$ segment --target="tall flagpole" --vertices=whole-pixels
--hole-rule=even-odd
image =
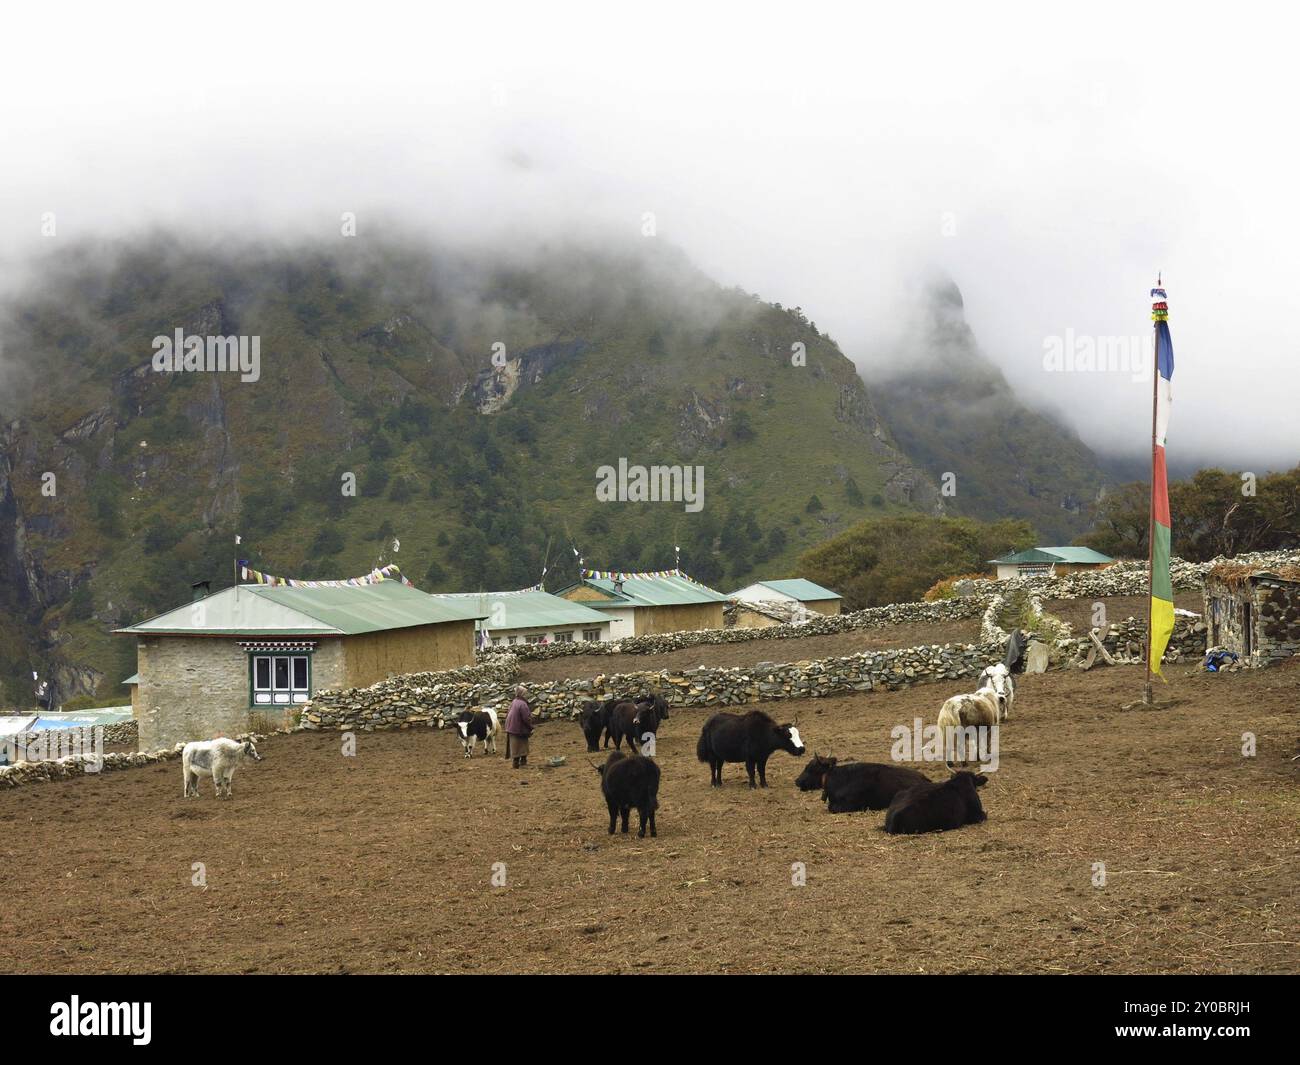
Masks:
[[[1147,638],[1145,650],[1146,669],[1142,703],[1149,706],[1153,703],[1151,661],[1153,644],[1154,560],[1157,425],[1157,392],[1160,378],[1159,367],[1159,351],[1158,322],[1153,320],[1152,420],[1151,424],[1149,521],[1148,532],[1148,583]],[[1157,289],[1162,287],[1161,275],[1158,271]]]

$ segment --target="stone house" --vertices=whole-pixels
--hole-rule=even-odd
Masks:
[[[565,599],[538,589],[516,591],[439,594],[435,597],[473,606],[486,617],[476,623],[480,645],[503,646],[540,643],[601,642],[610,640],[611,618],[578,602]]]
[[[776,604],[790,608],[801,606],[805,611],[825,615],[837,615],[841,613],[842,599],[840,595],[809,580],[799,578],[759,581],[731,593],[730,598],[735,601],[762,606]]]
[[[1003,580],[1018,577],[1049,576],[1063,576],[1067,574],[1105,568],[1115,562],[1113,558],[1087,547],[1062,546],[1033,548],[987,561],[996,567],[996,579]]]
[[[1268,570],[1232,562],[1223,562],[1211,568],[1205,575],[1204,598],[1204,619],[1208,627],[1207,644],[1237,653],[1242,661],[1254,665],[1265,665],[1300,653],[1300,564]]]
[[[610,640],[617,640],[633,636],[720,628],[724,626],[723,609],[728,600],[723,594],[676,573],[624,574],[607,577],[586,577],[557,593],[561,597],[598,611],[610,620]]]
[[[280,725],[321,689],[365,686],[398,674],[450,669],[474,664],[475,622],[482,616],[476,603],[460,603],[431,596],[392,579],[369,585],[316,587],[239,585],[205,596],[146,621],[117,631],[137,640],[137,672],[132,700],[142,749],[151,750],[190,740],[237,734],[256,724]]]

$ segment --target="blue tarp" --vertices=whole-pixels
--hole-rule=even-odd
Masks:
[[[115,707],[64,713],[48,713],[39,717],[31,731],[39,731],[115,724],[132,719],[131,707]]]

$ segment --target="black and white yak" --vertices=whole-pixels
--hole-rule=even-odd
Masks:
[[[484,711],[463,710],[455,720],[458,735],[462,743],[466,758],[472,758],[477,741],[483,741],[485,752],[496,753],[496,736],[499,730],[499,722],[495,708]]]
[[[940,709],[937,719],[938,732],[944,744],[945,762],[952,769],[959,745],[964,752],[978,748],[981,731],[994,728],[1006,717],[1007,703],[993,686],[985,686],[973,693],[957,695],[946,700]]]
[[[263,760],[250,737],[240,741],[222,737],[207,741],[193,741],[185,744],[182,753],[184,797],[198,797],[199,770],[210,771],[218,798],[223,797],[230,798],[232,778],[237,767],[247,758],[257,762]]]
[[[630,809],[636,808],[639,816],[639,836],[645,838],[647,823],[652,837],[657,837],[655,814],[658,804],[657,796],[660,779],[660,768],[655,760],[638,755],[625,755],[619,751],[609,752],[605,765],[596,767],[601,777],[601,789],[607,804],[609,816],[609,834],[614,834],[617,821],[621,818],[621,831],[626,834],[629,830]]]
[[[764,712],[756,710],[743,714],[717,713],[705,721],[697,746],[697,759],[711,766],[711,786],[722,786],[722,766],[729,762],[745,762],[750,787],[754,789],[756,769],[760,785],[767,788],[765,770],[769,756],[776,751],[783,751],[798,756],[806,751],[795,724],[778,724]]]
[[[1003,721],[1008,720],[1015,695],[1015,685],[1011,669],[1003,662],[985,668],[976,680],[979,688],[990,687],[997,693],[1000,703],[1000,717]]]
[[[984,822],[987,818],[976,790],[987,782],[987,776],[961,771],[941,783],[928,783],[915,786],[897,794],[887,810],[884,826],[885,831],[892,834],[915,834],[933,831],[944,831]]]
[[[801,790],[810,791],[820,788],[829,813],[841,813],[886,809],[898,793],[916,785],[930,783],[930,779],[919,771],[900,765],[864,762],[839,763],[835,757],[824,757],[815,754],[795,783]]]

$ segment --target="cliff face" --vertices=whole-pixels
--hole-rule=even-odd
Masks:
[[[31,670],[56,677],[61,700],[84,694],[126,698],[119,681],[134,670],[134,645],[108,631],[186,600],[191,580],[228,584],[237,556],[266,571],[310,578],[352,576],[391,560],[426,590],[519,587],[564,575],[578,546],[590,563],[631,569],[667,567],[681,547],[683,565],[702,579],[722,584],[790,566],[799,552],[859,519],[902,509],[941,510],[936,484],[899,449],[853,365],[803,315],[715,285],[669,249],[620,254],[560,247],[506,261],[409,243],[194,251],[166,237],[127,247],[73,250],[49,262],[28,292],[0,310],[7,425],[0,440],[0,602],[7,653],[0,663],[6,703],[28,704]],[[596,504],[594,471],[623,457],[631,463],[704,466],[706,506],[696,514],[677,504]],[[257,336],[261,367],[253,382],[227,371],[156,372],[151,341],[179,329],[187,336]]]
[[[1044,542],[1067,543],[1088,528],[1091,508],[1109,482],[1096,457],[1071,429],[1021,403],[998,368],[985,356],[965,319],[962,295],[955,284],[946,281],[932,286],[923,323],[896,365],[913,368],[874,385],[873,392],[893,437],[914,462],[941,484],[945,473],[953,473],[954,494],[943,498],[952,513],[990,520],[1010,516],[1031,520]]]

